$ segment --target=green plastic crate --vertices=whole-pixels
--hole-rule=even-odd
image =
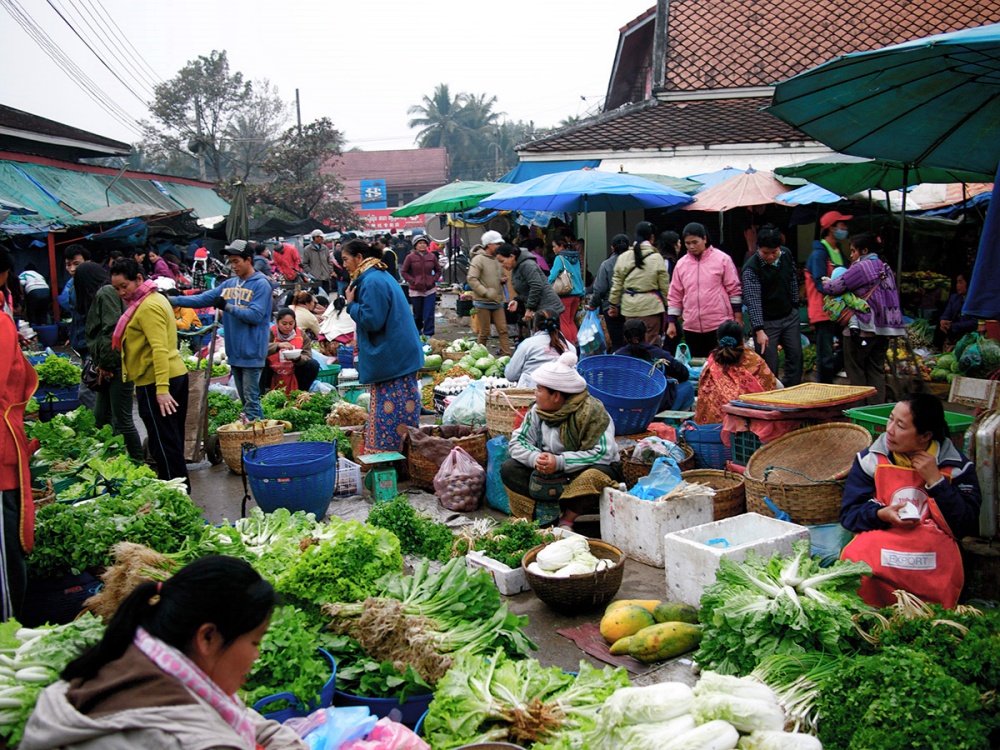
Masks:
[[[896,403],[883,404],[883,405],[860,407],[845,410],[844,413],[852,423],[862,426],[870,432],[874,438],[885,432],[889,417]],[[949,436],[954,444],[961,449],[964,444],[964,433],[974,420],[974,416],[945,411],[944,415],[949,429]]]
[[[319,371],[315,379],[320,382],[323,382],[335,386],[337,385],[338,377],[342,367],[338,364],[334,364]]]

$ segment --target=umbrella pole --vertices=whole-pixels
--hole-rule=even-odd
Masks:
[[[900,221],[899,242],[897,256],[897,280],[901,279],[902,271],[903,251],[905,228],[905,217],[909,166],[904,164],[903,173],[903,188]]]
[[[870,188],[868,191],[869,205],[869,231],[874,233],[873,201],[872,192]]]

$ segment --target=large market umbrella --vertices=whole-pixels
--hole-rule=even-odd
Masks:
[[[694,194],[703,187],[703,184],[693,179],[687,178],[680,178],[664,175],[645,173],[628,173],[666,186],[683,193],[690,195]]]
[[[690,203],[692,198],[677,190],[647,179],[626,173],[601,172],[590,168],[545,175],[509,187],[480,202],[483,208],[579,213],[617,211],[658,208],[676,208]]]
[[[971,183],[990,182],[992,174],[923,166],[910,166],[888,159],[876,159],[840,154],[831,155],[777,168],[773,171],[777,175],[803,178],[814,184],[839,195],[846,196],[870,190],[892,191],[923,183]]]
[[[777,196],[787,192],[787,186],[776,180],[770,172],[749,169],[741,174],[719,183],[714,186],[695,195],[694,202],[684,207],[685,210],[711,211],[726,211],[733,208],[755,206],[778,202]]]
[[[248,208],[245,184],[241,180],[235,183],[230,208],[226,221],[226,238],[228,243],[232,243],[235,239],[250,240],[250,234]]]
[[[482,199],[491,196],[508,185],[499,183],[475,181],[455,181],[427,193],[393,211],[391,215],[395,217],[406,217],[429,213],[437,214],[461,212],[477,207]]]

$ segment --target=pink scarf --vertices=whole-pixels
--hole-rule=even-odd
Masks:
[[[115,350],[121,350],[125,330],[139,306],[148,295],[157,290],[156,282],[150,279],[140,284],[127,301],[128,305],[115,327],[112,337],[112,348]]]
[[[134,637],[134,645],[165,673],[175,678],[194,694],[209,704],[220,716],[240,737],[248,750],[254,750],[257,746],[254,725],[248,714],[247,709],[232,696],[227,695],[196,665],[181,652],[151,635],[139,626]]]

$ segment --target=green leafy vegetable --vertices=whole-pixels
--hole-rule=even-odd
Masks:
[[[525,553],[534,547],[554,540],[555,536],[549,531],[539,531],[538,523],[515,518],[511,518],[503,522],[497,527],[474,539],[472,545],[473,549],[512,568],[518,568]]]
[[[222,393],[208,392],[207,403],[209,423],[209,434],[215,434],[219,426],[235,422],[240,418],[241,406],[239,402]]]
[[[40,384],[51,387],[66,387],[79,384],[82,371],[81,367],[74,364],[67,358],[56,355],[49,355],[41,362],[35,368]]]
[[[416,555],[430,559],[444,561],[450,558],[455,535],[446,525],[435,522],[429,517],[416,511],[409,502],[405,495],[399,495],[393,501],[374,504],[369,512],[368,523],[374,527],[386,529],[396,535],[400,542],[402,553],[406,555]]]

